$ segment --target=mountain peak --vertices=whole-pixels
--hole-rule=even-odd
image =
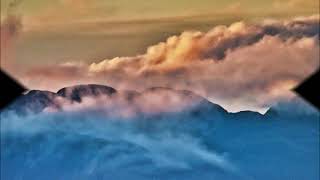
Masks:
[[[103,110],[118,108],[117,111],[121,111],[121,106],[131,106],[126,108],[132,110],[136,109],[140,112],[148,114],[148,113],[155,114],[165,112],[174,112],[191,111],[195,113],[207,112],[227,114],[227,111],[220,106],[209,101],[207,99],[196,94],[191,91],[183,90],[176,90],[171,88],[155,87],[147,89],[141,92],[131,91],[118,91],[112,87],[94,84],[90,84],[86,85],[79,85],[62,88],[55,93],[49,91],[31,90],[20,98],[10,106],[7,110],[13,110],[19,113],[39,113],[47,108],[51,108],[63,111],[63,105],[78,106],[82,103],[87,103],[84,99],[84,97],[89,97],[98,101],[93,103],[101,104],[96,108],[107,107]],[[91,109],[96,107],[90,107]],[[98,98],[100,96],[103,98]]]
[[[271,116],[285,115],[288,116],[307,115],[314,115],[319,113],[319,112],[315,107],[304,100],[298,96],[296,96],[290,99],[281,101],[277,103],[269,109],[266,113],[266,115]]]
[[[114,88],[108,86],[93,84],[90,84],[86,85],[79,85],[67,87],[63,88],[58,91],[57,92],[58,95],[64,97],[73,101],[81,102],[82,98],[83,97],[88,96],[92,96],[107,95],[109,96],[117,92]]]

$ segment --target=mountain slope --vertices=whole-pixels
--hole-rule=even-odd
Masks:
[[[76,107],[82,106],[90,108],[113,109],[118,108],[118,112],[122,109],[136,111],[139,113],[146,114],[153,113],[151,114],[171,113],[184,111],[188,111],[196,114],[202,111],[206,111],[210,110],[212,114],[215,111],[220,113],[227,114],[227,111],[220,106],[212,103],[200,96],[193,93],[194,92],[183,90],[177,90],[166,88],[156,87],[144,90],[143,92],[127,91],[118,91],[111,87],[100,85],[88,84],[90,85],[81,85],[66,87],[59,90],[56,93],[47,91],[33,90],[22,96],[9,106],[5,111],[13,111],[18,114],[39,113],[49,108],[64,112],[64,107],[68,106],[71,107],[78,106]]]
[[[127,115],[137,114],[142,115],[156,115],[161,116],[174,115],[184,117],[192,116],[204,119],[211,116],[218,120],[219,117],[235,119],[273,119],[277,117],[288,117],[297,119],[301,116],[320,116],[317,110],[298,97],[296,97],[288,101],[280,102],[272,107],[263,115],[257,112],[245,111],[234,113],[228,113],[225,109],[190,91],[182,90],[175,90],[170,88],[156,87],[147,89],[141,92],[131,91],[120,91],[108,86],[92,84],[86,85],[79,85],[62,88],[55,93],[47,91],[33,90],[22,96],[4,110],[4,112],[13,112],[19,115],[34,114],[40,113],[48,109],[61,112],[72,109],[81,109],[81,111],[92,110],[97,111],[108,111],[108,114],[123,113]]]
[[[73,101],[81,102],[82,97],[88,96],[92,96],[107,95],[109,96],[117,92],[114,88],[106,86],[93,84],[88,84],[90,85],[80,85],[62,88],[63,89],[58,90],[57,95],[64,97]]]
[[[235,113],[229,113],[222,108],[191,92],[162,88],[151,88],[142,92],[128,91],[115,91],[107,87],[82,85],[75,87],[68,87],[60,93],[55,93],[44,91],[31,91],[11,105],[12,112],[26,111],[22,116],[10,115],[1,119],[1,159],[1,179],[51,179],[131,179],[135,180],[162,179],[179,179],[196,180],[200,178],[205,179],[243,180],[254,179],[264,180],[275,179],[289,179],[293,177],[300,179],[319,179],[319,119],[314,116],[305,115],[303,109],[299,116],[295,116],[297,106],[290,102],[287,110],[276,106],[270,109],[266,115],[262,115],[256,112],[247,111]],[[125,120],[112,117],[118,112],[127,115]],[[39,113],[51,109],[58,110],[53,113]],[[26,115],[33,110],[37,115]]]

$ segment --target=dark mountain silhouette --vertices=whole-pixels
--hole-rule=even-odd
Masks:
[[[155,87],[153,88],[147,89],[142,92],[128,91],[118,91],[111,87],[100,85],[88,84],[90,85],[81,85],[66,87],[59,90],[56,93],[48,91],[33,90],[29,92],[22,96],[9,106],[6,110],[11,110],[15,111],[20,114],[29,113],[39,113],[48,107],[53,107],[59,109],[60,105],[57,101],[63,99],[69,101],[72,103],[80,103],[84,97],[89,97],[93,98],[101,96],[113,97],[120,96],[124,97],[128,103],[137,103],[137,101],[148,101],[151,105],[160,101],[164,103],[163,106],[175,106],[174,102],[178,105],[183,105],[184,102],[189,103],[194,102],[194,105],[189,107],[194,113],[208,109],[212,109],[212,107],[218,111],[224,113],[228,113],[221,106],[212,103],[200,96],[193,93],[194,92],[183,90],[176,90],[168,88]]]
[[[177,90],[169,88],[159,87],[155,87],[147,89],[141,92],[131,91],[123,90],[125,91],[120,91],[108,86],[92,84],[86,85],[79,85],[62,88],[55,93],[48,91],[32,90],[22,96],[6,108],[4,112],[10,111],[20,115],[31,113],[35,113],[36,114],[42,112],[46,107],[54,108],[59,110],[61,108],[58,100],[65,100],[71,103],[80,103],[84,97],[88,97],[95,98],[100,96],[113,97],[121,96],[129,104],[135,105],[138,103],[148,102],[152,106],[160,101],[160,105],[169,108],[176,109],[176,106],[183,106],[188,103],[191,104],[176,111],[172,110],[170,116],[172,113],[179,113],[177,115],[207,117],[208,115],[215,116],[215,119],[220,117],[236,119],[265,119],[283,116],[288,116],[297,117],[305,115],[318,116],[318,111],[300,98],[297,97],[289,101],[280,102],[269,109],[264,115],[257,112],[249,111],[243,111],[235,113],[230,113],[220,106],[209,101],[205,98],[198,95],[190,91],[184,90]],[[161,115],[169,115],[164,113],[158,113]]]
[[[64,97],[73,101],[81,102],[82,97],[87,96],[92,96],[107,95],[109,96],[117,92],[116,91],[114,88],[106,86],[93,84],[88,84],[90,85],[79,85],[75,86],[67,87],[60,89],[57,93],[57,95]]]

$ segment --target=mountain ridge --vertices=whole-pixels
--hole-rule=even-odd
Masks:
[[[148,88],[141,92],[131,91],[119,91],[111,87],[102,85],[92,84],[85,85],[79,85],[66,87],[62,88],[56,92],[47,91],[39,90],[32,90],[23,95],[10,105],[6,109],[15,111],[23,114],[31,112],[36,114],[42,112],[45,108],[49,107],[53,107],[59,109],[61,108],[59,104],[55,102],[60,99],[69,101],[71,103],[81,103],[83,99],[88,97],[95,98],[102,96],[111,97],[119,96],[123,97],[129,103],[136,103],[137,99],[140,101],[151,101],[150,105],[161,105],[162,102],[165,106],[171,103],[174,105],[174,103],[179,104],[179,101],[189,103],[193,101],[200,103],[209,104],[216,107],[220,111],[225,111],[222,107],[216,104],[210,102],[204,98],[190,91],[184,90],[177,90],[169,88],[157,87]],[[170,102],[171,98],[173,100]],[[177,103],[174,101],[178,101]]]
[[[233,117],[254,118],[274,117],[284,113],[283,109],[284,109],[289,105],[295,107],[297,105],[306,109],[312,114],[317,113],[317,111],[307,107],[301,99],[297,98],[290,104],[291,102],[284,103],[273,106],[264,114],[253,111],[242,111],[234,113],[229,112],[219,105],[211,102],[205,98],[191,91],[185,90],[178,90],[166,87],[152,87],[139,92],[136,91],[120,90],[115,89],[109,86],[94,84],[82,84],[80,85],[70,86],[62,88],[55,92],[38,90],[32,90],[23,95],[10,105],[5,110],[11,110],[19,114],[24,114],[33,113],[35,114],[43,112],[48,107],[59,110],[63,109],[61,104],[57,103],[60,99],[65,100],[72,104],[73,103],[82,103],[83,99],[88,97],[95,98],[102,96],[110,98],[120,96],[127,103],[131,105],[142,104],[148,110],[154,106],[157,111],[167,107],[169,110],[178,106],[184,106],[187,104],[186,108],[194,113],[201,113],[209,109],[213,112],[218,112],[227,116]],[[304,111],[299,111],[299,113],[304,113]],[[188,104],[193,104],[189,106]]]

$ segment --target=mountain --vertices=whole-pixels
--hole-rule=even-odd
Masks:
[[[211,102],[204,98],[190,91],[159,87],[153,87],[140,92],[124,90],[120,91],[108,86],[93,84],[79,85],[62,88],[56,92],[32,90],[19,98],[5,109],[4,112],[13,112],[20,115],[24,115],[30,113],[37,114],[49,108],[58,111],[63,111],[73,106],[83,106],[83,110],[89,109],[97,111],[109,111],[109,115],[123,111],[126,113],[145,115],[153,115],[164,116],[173,115],[185,118],[189,116],[203,118],[210,117],[214,119],[219,119],[219,117],[235,119],[267,119],[285,116],[286,117],[295,118],[306,115],[311,116],[318,116],[318,110],[314,108],[298,97],[285,101],[280,102],[271,107],[264,115],[257,112],[247,111],[243,111],[235,113],[230,113],[220,106]],[[86,99],[91,99],[87,103]],[[110,113],[110,108],[113,111]]]
[[[57,95],[68,99],[72,101],[81,102],[82,98],[82,97],[89,96],[93,96],[106,95],[110,96],[115,93],[117,92],[114,88],[106,86],[93,84],[88,84],[90,85],[79,85],[75,86],[67,87],[61,89],[56,93]]]
[[[55,93],[48,91],[44,91],[32,90],[27,93],[28,94],[23,95],[20,97],[5,109],[5,111],[13,110],[19,114],[38,113],[42,112],[44,108],[49,107],[57,107],[58,109],[58,105],[53,100],[59,96]]]
[[[268,117],[273,118],[277,117],[298,118],[304,118],[307,116],[315,116],[319,117],[319,110],[318,110],[311,104],[304,100],[298,96],[286,100],[280,101],[273,105],[265,114]]]
[[[38,113],[42,112],[45,108],[49,107],[59,109],[61,105],[57,102],[59,99],[64,99],[68,101],[75,102],[81,102],[82,98],[90,96],[92,97],[102,95],[107,95],[109,96],[116,92],[116,90],[110,87],[101,85],[90,84],[88,85],[79,85],[70,87],[66,87],[61,89],[56,93],[48,91],[34,90],[29,91],[27,94],[23,95],[10,105],[8,107],[5,111],[14,111],[18,114]]]
[[[211,111],[213,114],[213,110],[217,112],[227,114],[227,111],[220,106],[212,103],[200,96],[190,91],[182,90],[176,90],[168,88],[158,87],[149,88],[141,92],[131,91],[118,91],[111,87],[93,84],[89,84],[87,85],[79,85],[62,88],[55,93],[55,92],[37,90],[32,90],[19,98],[4,110],[5,112],[12,111],[18,114],[27,114],[32,113],[36,114],[41,112],[48,108],[52,108],[63,111],[64,104],[77,105],[85,104],[85,98],[99,102],[95,105],[102,107],[107,104],[109,104],[108,108],[121,104],[121,108],[130,106],[135,108],[138,111],[143,114],[151,112],[153,114],[159,114],[186,111],[195,114],[205,111]]]
[[[156,87],[145,90],[141,92],[122,90],[116,90],[110,87],[98,85],[81,85],[64,88],[56,92],[41,91],[33,90],[24,95],[6,109],[8,115],[1,119],[1,151],[0,155],[1,167],[1,179],[68,179],[137,179],[141,180],[154,179],[212,179],[212,178],[229,180],[266,179],[288,179],[295,177],[302,179],[319,179],[319,112],[314,112],[318,117],[314,116],[309,105],[299,100],[284,101],[275,105],[265,114],[249,111],[230,113],[221,107],[190,91]],[[112,117],[118,115],[127,119]],[[300,102],[306,106],[297,106]],[[37,114],[28,116],[29,112]],[[52,112],[47,109],[56,110]],[[50,113],[40,113],[44,111]]]

